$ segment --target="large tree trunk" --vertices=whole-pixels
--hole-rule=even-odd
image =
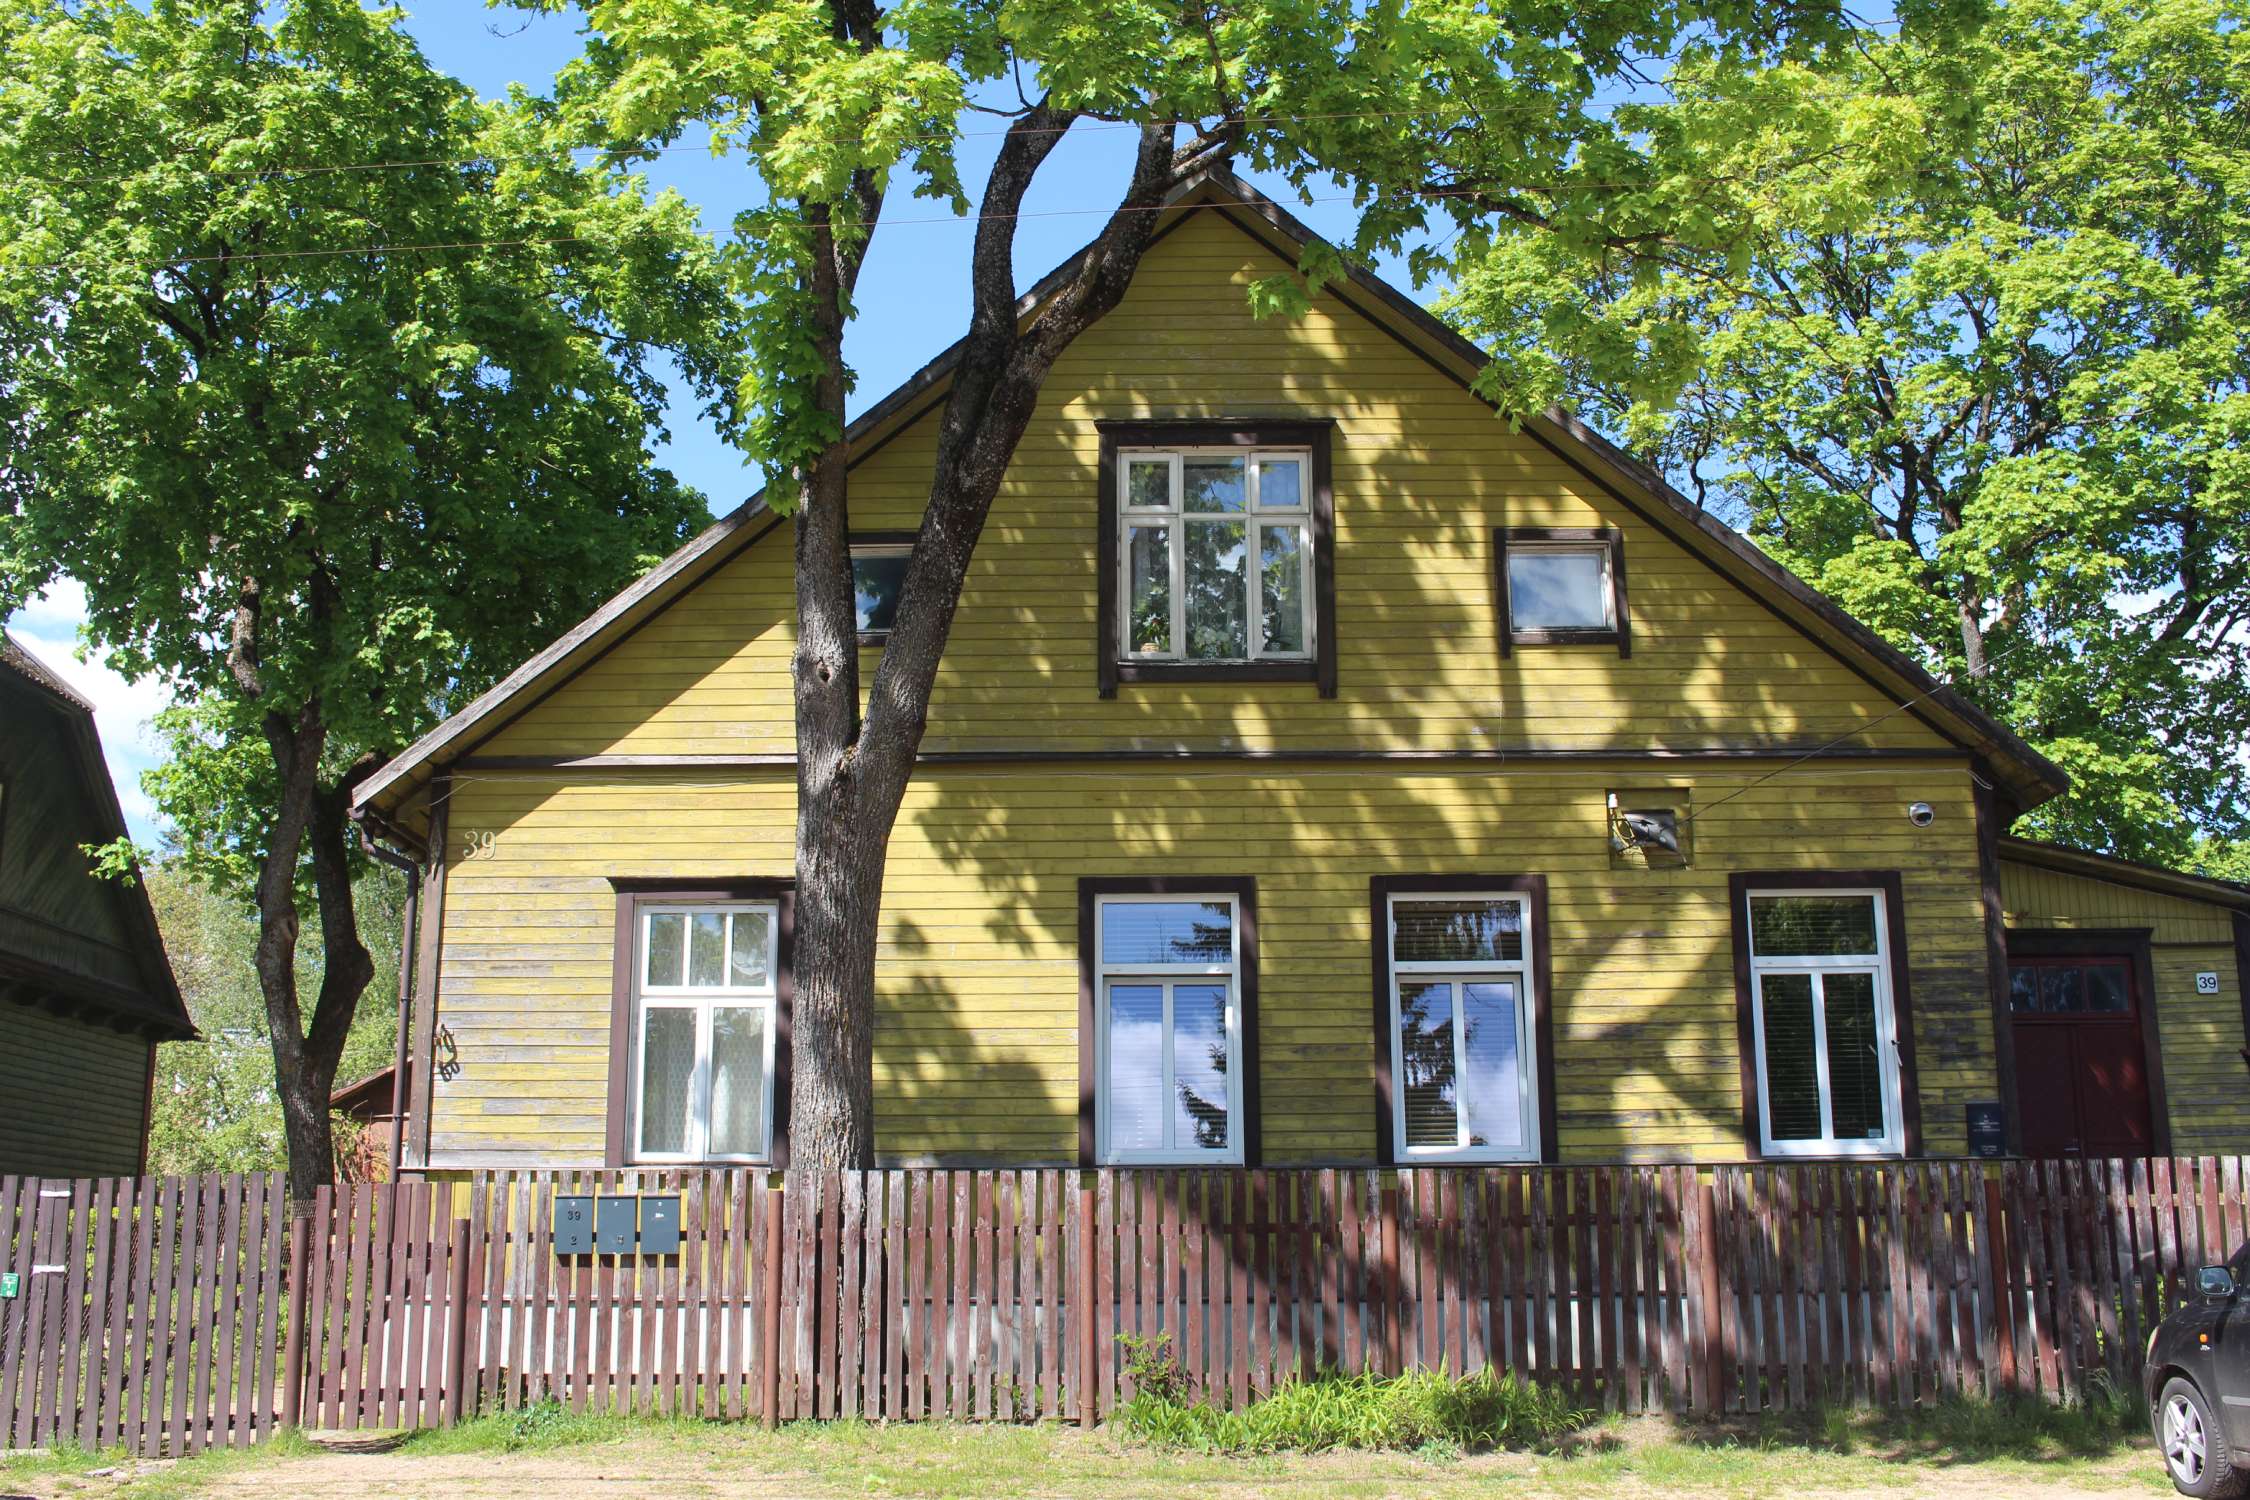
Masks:
[[[792,1048],[791,1158],[794,1165],[847,1170],[873,1166],[872,995],[876,922],[890,819],[866,817],[858,741],[861,728],[855,603],[851,586],[845,451],[838,441],[797,475],[795,572],[799,627],[793,677],[798,759],[797,880]],[[817,250],[809,277],[811,336],[823,364],[814,399],[841,432],[844,412],[842,280],[825,209],[815,209]]]
[[[307,704],[292,722],[269,714],[266,728],[280,776],[280,798],[255,892],[260,928],[253,961],[265,1006],[287,1148],[290,1198],[297,1203],[308,1203],[315,1189],[334,1180],[334,1151],[330,1101],[341,1054],[359,998],[373,975],[372,959],[359,937],[346,848],[346,810],[356,775],[331,788],[318,785],[318,766],[326,738],[319,705]],[[297,874],[309,845],[322,932],[324,969],[310,1029],[304,1028],[295,968],[301,925],[297,902]]]
[[[1072,340],[1118,304],[1154,231],[1155,210],[1176,176],[1221,146],[1207,140],[1176,156],[1169,124],[1144,125],[1129,191],[1077,269],[1028,329],[1018,330],[1012,252],[1016,215],[1033,175],[1070,121],[1041,105],[1018,118],[998,152],[985,192],[973,266],[971,329],[942,418],[930,493],[882,659],[861,716],[843,443],[835,443],[797,476],[796,575],[799,633],[793,666],[798,753],[797,874],[790,1140],[792,1166],[852,1170],[874,1165],[872,1033],[874,967],[887,846],[926,726],[932,687],[974,548],[1047,373]],[[834,256],[816,210],[818,257],[810,276],[812,338],[824,371],[814,393],[821,410],[843,430],[842,301],[857,261]]]

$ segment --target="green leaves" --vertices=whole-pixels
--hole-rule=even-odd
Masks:
[[[206,874],[240,880],[257,864],[275,804],[270,723],[315,713],[331,777],[364,753],[392,752],[561,630],[698,524],[704,502],[649,461],[673,362],[723,428],[736,425],[742,319],[723,268],[682,199],[574,161],[546,105],[486,105],[427,65],[390,15],[341,0],[306,0],[248,25],[239,4],[0,2],[0,408],[15,459],[0,478],[0,603],[20,598],[65,572],[86,584],[92,636],[115,649],[123,671],[164,676],[182,700],[165,725],[178,753],[154,789]]]
[[[1503,349],[1494,388],[1525,402],[1565,393],[1641,447],[1780,557],[2013,724],[2078,777],[2074,796],[2034,815],[2035,827],[2156,859],[2189,858],[2199,837],[2237,835],[2246,821],[2239,747],[2250,728],[2250,568],[2242,439],[2250,382],[2242,244],[2250,231],[2250,32],[2241,0],[2014,0],[1979,34],[1933,34],[1917,20],[1863,54],[1745,69],[1718,57],[1676,71],[1673,100],[1635,112],[1656,197],[1711,209],[1653,247],[1602,252],[1518,227],[1463,255],[1450,314]]]

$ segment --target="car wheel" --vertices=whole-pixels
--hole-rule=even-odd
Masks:
[[[2170,1478],[2181,1493],[2202,1500],[2229,1500],[2242,1494],[2245,1475],[2235,1467],[2225,1439],[2201,1393],[2187,1379],[2173,1378],[2162,1390],[2155,1415],[2155,1435]]]

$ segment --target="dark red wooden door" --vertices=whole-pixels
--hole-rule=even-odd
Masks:
[[[2121,956],[2022,957],[2011,961],[2011,991],[2019,1112],[2026,1155],[2104,1157],[2148,1155],[2153,1149],[2149,1084],[2138,993],[2131,960]]]

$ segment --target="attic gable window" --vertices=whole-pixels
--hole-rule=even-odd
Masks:
[[[1494,545],[1501,653],[1504,658],[1520,645],[1616,645],[1621,656],[1631,655],[1622,535],[1616,528],[1506,527],[1495,530]]]
[[[1314,682],[1325,697],[1334,695],[1333,514],[1329,480],[1329,424],[1294,422],[1235,426],[1210,423],[1101,423],[1099,658],[1101,695],[1110,697],[1123,682]]]
[[[878,646],[887,642],[915,537],[913,532],[854,533],[849,543],[858,640],[862,646]]]

